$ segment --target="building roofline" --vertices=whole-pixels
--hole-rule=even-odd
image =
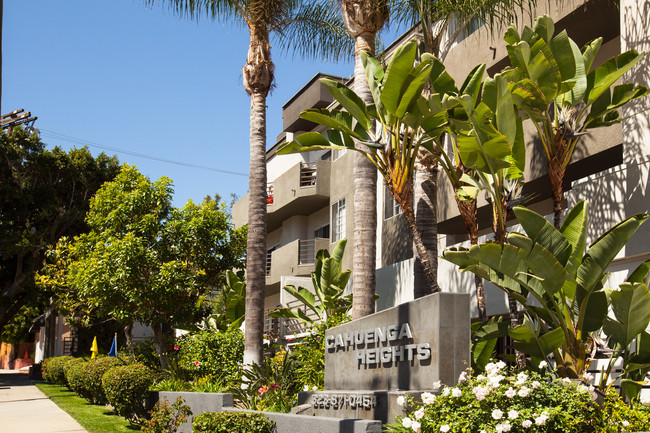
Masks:
[[[289,105],[295,101],[299,96],[317,80],[321,78],[331,78],[343,82],[349,79],[349,78],[342,77],[330,74],[322,73],[323,72],[318,72],[291,97],[282,107],[284,109]]]

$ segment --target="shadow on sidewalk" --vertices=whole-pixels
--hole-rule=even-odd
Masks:
[[[6,371],[0,372],[0,389],[5,389],[10,387],[27,386],[32,385],[29,375],[17,372]]]

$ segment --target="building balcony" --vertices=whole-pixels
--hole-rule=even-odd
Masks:
[[[293,216],[307,216],[329,205],[330,193],[330,161],[320,160],[316,162],[295,164],[271,183],[267,184],[267,229],[269,233],[281,227],[283,221]],[[233,221],[237,229],[247,223],[249,200],[247,194],[233,205]]]
[[[296,240],[277,249],[271,252],[267,255],[266,278],[266,286],[279,285],[282,276],[308,276],[315,269],[316,253],[322,249],[328,249],[330,243],[328,238],[316,238],[307,240]]]

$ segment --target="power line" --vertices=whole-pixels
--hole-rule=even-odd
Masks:
[[[39,128],[39,130],[42,136],[63,141],[70,142],[84,146],[94,147],[115,152],[122,153],[138,157],[157,161],[187,167],[240,176],[248,177],[247,173],[236,172],[222,169],[167,159],[140,153],[105,145],[87,140],[80,139],[75,137]]]

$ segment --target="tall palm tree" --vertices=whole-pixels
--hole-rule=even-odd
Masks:
[[[376,263],[377,190],[377,169],[362,152],[354,152],[353,172],[354,182],[354,236],[353,259],[353,300],[352,315],[353,319],[359,318],[374,313],[375,309]],[[354,41],[354,91],[367,104],[372,104],[373,100],[361,58],[362,51],[375,55],[375,42],[377,34],[383,28],[389,17],[389,7],[388,0],[340,0],[343,19],[347,31]]]
[[[336,55],[342,51],[346,41],[337,38],[342,27],[334,22],[331,13],[333,8],[317,0],[142,0],[145,4],[166,3],[179,15],[197,19],[203,16],[213,19],[237,21],[246,25],[249,31],[250,39],[247,59],[243,69],[243,85],[251,100],[250,117],[249,211],[248,216],[247,261],[247,285],[245,307],[245,365],[260,364],[263,357],[263,343],[266,252],[267,229],[266,224],[266,186],[267,182],[266,163],[266,99],[274,81],[274,64],[271,59],[271,48],[270,37],[272,32],[281,37],[303,35],[300,39],[291,41],[298,54],[321,54],[325,58]],[[331,45],[319,47],[323,50],[330,48],[329,52],[317,51],[315,46],[307,42],[299,44],[308,38],[312,39],[330,41]],[[303,32],[285,32],[288,25],[302,28]],[[314,38],[315,34],[327,35]],[[285,39],[285,48],[290,45]],[[311,27],[310,31],[303,30]]]

